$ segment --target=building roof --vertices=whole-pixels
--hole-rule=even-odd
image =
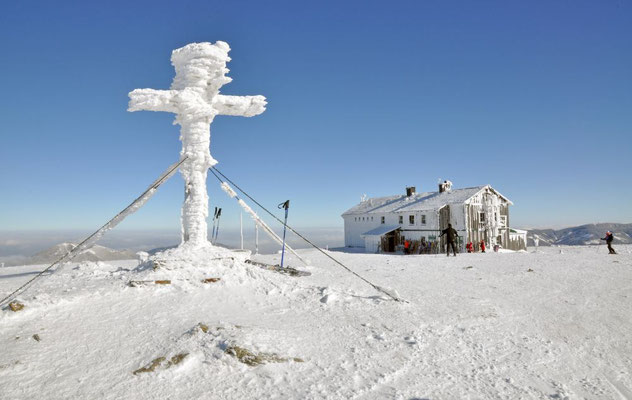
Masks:
[[[365,200],[343,213],[342,216],[356,214],[387,213],[409,212],[422,211],[435,211],[449,204],[462,204],[483,190],[487,188],[512,205],[511,201],[488,185],[467,188],[455,189],[443,192],[432,192],[416,193],[411,196],[402,195],[372,198]]]
[[[383,225],[371,230],[364,233],[360,235],[361,237],[370,236],[381,236],[385,234],[401,228],[400,226],[387,225]]]

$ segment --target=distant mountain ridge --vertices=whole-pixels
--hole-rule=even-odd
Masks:
[[[136,259],[137,255],[133,252],[128,250],[124,250],[120,251],[97,245],[94,245],[93,247],[76,256],[72,261],[74,262],[91,261],[102,261],[125,260]],[[7,263],[6,266],[15,265],[31,265],[48,264],[53,263],[73,249],[77,244],[65,242],[55,245],[36,254],[18,263]]]
[[[528,230],[527,243],[528,246],[535,246],[535,238],[539,239],[538,246],[567,245],[593,245],[606,243],[600,239],[605,237],[605,232],[610,231],[614,233],[614,244],[632,244],[632,223],[625,224],[619,223],[600,223],[598,224],[589,224],[557,230],[549,229],[534,229]]]

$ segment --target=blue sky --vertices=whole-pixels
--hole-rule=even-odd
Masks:
[[[128,92],[136,88],[168,89],[174,74],[169,58],[172,50],[191,42],[224,40],[231,45],[231,82],[221,93],[235,95],[260,94],[268,97],[268,111],[254,118],[217,117],[212,125],[212,154],[219,162],[218,168],[269,207],[291,198],[290,223],[306,227],[342,227],[341,213],[358,202],[361,195],[380,196],[402,193],[408,184],[422,190],[435,190],[438,178],[451,179],[456,187],[490,184],[514,201],[510,223],[516,227],[562,227],[594,222],[632,222],[632,143],[632,3],[620,1],[546,1],[524,2],[490,1],[318,1],[121,1],[95,2],[64,0],[4,2],[0,5],[1,88],[0,105],[0,230],[96,229],[141,193],[168,165],[176,161],[181,147],[171,113],[127,112]],[[178,229],[183,186],[179,174],[166,183],[144,208],[120,225],[122,229]],[[239,209],[209,175],[210,207],[223,206],[223,225],[238,227]]]

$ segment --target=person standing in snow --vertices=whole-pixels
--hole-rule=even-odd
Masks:
[[[409,240],[405,240],[404,245],[404,252],[405,254],[409,254],[410,246],[410,242]]]
[[[485,253],[485,249],[486,249],[484,240],[482,239],[480,242],[481,252],[484,253]]]
[[[423,254],[427,252],[427,249],[428,245],[425,237],[421,237],[421,240],[419,248],[419,254]]]
[[[607,230],[606,235],[603,239],[602,237],[601,240],[605,240],[607,244],[609,252],[609,254],[617,254],[615,250],[612,248],[611,244],[614,238],[612,232],[608,231]]]
[[[473,244],[471,241],[467,243],[466,248],[468,253],[472,253],[473,251]]]
[[[447,239],[446,248],[447,256],[449,257],[450,250],[450,246],[452,246],[452,248],[455,258],[456,256],[456,247],[455,240],[458,235],[457,231],[453,228],[451,224],[449,223],[447,228],[443,230],[440,236],[447,235]]]

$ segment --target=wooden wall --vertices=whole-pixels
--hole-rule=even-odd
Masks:
[[[522,250],[526,250],[527,249],[526,242],[521,239],[517,238],[513,240],[509,239],[508,242],[508,246],[504,246],[504,249],[505,248],[516,251]]]
[[[465,208],[468,222],[466,243],[471,241],[474,245],[474,248],[476,251],[480,251],[480,242],[483,238],[487,244],[488,239],[485,235],[484,226],[480,220],[480,213],[482,209],[481,205],[475,204],[465,204]]]

